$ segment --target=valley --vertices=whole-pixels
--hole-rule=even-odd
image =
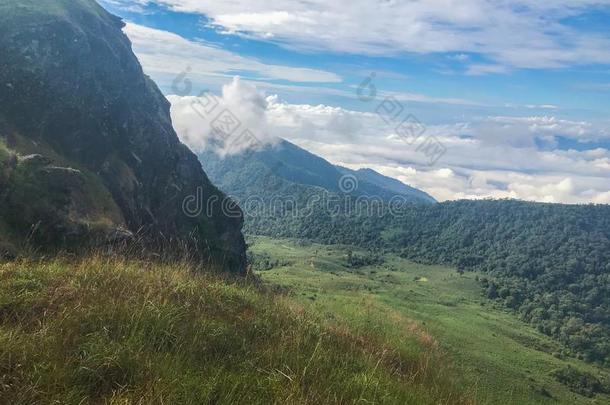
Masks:
[[[448,405],[610,404],[610,131],[602,93],[588,94],[587,86],[607,90],[607,45],[601,29],[610,12],[595,16],[599,1],[576,5],[491,2],[363,2],[348,7],[336,2],[203,2],[175,0],[0,0],[0,405],[61,404]],[[488,32],[480,22],[500,27],[505,19],[531,24]],[[549,59],[528,65],[534,53]],[[523,33],[512,51],[503,47]],[[323,47],[308,42],[323,37]]]
[[[483,296],[480,284],[475,279],[478,274],[470,273],[460,275],[451,267],[420,265],[390,254],[384,255],[382,264],[352,268],[347,266],[348,253],[366,255],[367,252],[346,246],[313,244],[291,239],[278,240],[265,237],[249,237],[248,241],[258,274],[266,284],[281,286],[284,293],[309,307],[314,312],[322,314],[330,325],[339,319],[360,328],[381,328],[399,346],[413,340],[413,332],[429,334],[448,356],[470,392],[474,394],[478,404],[512,404],[569,403],[574,404],[607,403],[610,399],[608,395],[589,397],[577,394],[561,383],[553,376],[553,372],[571,367],[608,379],[607,372],[573,358],[560,355],[562,348],[558,343],[538,332]]]

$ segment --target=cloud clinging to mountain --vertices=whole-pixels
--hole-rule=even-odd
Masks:
[[[403,139],[377,115],[324,105],[288,104],[274,95],[265,97],[253,86],[235,77],[232,83],[224,87],[220,100],[264,143],[272,143],[279,137],[285,138],[335,163],[353,168],[369,167],[422,189],[440,200],[467,198],[514,198],[539,201],[572,203],[607,202],[609,194],[610,152],[602,148],[578,151],[573,149],[540,150],[536,145],[536,137],[553,137],[557,134],[585,138],[597,138],[606,133],[588,122],[573,122],[548,116],[514,117],[487,117],[475,122],[428,126],[426,135],[437,137],[447,148],[447,154],[435,165],[431,167],[423,154]],[[214,137],[207,122],[192,112],[193,97],[170,96],[174,125],[183,142],[195,150],[203,150]],[[243,151],[238,148],[227,152],[236,153]]]

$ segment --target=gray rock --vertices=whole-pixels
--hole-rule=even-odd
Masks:
[[[12,90],[0,92],[0,114],[8,126],[43,149],[50,147],[57,156],[79,168],[56,167],[39,155],[22,158],[22,163],[41,167],[40,171],[30,178],[33,185],[26,190],[48,189],[49,204],[39,201],[47,226],[39,229],[64,229],[53,224],[53,214],[74,223],[87,224],[86,218],[78,221],[77,215],[99,216],[104,207],[111,205],[121,213],[113,216],[114,228],[122,226],[149,242],[150,250],[160,249],[159,240],[186,241],[201,260],[220,264],[235,272],[245,272],[245,243],[241,232],[243,217],[232,218],[224,214],[220,206],[197,217],[185,215],[182,202],[202,189],[204,197],[223,199],[224,195],[209,181],[195,155],[180,142],[171,124],[168,102],[153,82],[145,75],[131,48],[131,43],[122,31],[123,21],[102,9],[95,0],[6,0],[15,4],[10,13],[0,14],[0,83],[12,83]],[[100,204],[86,193],[108,192],[112,203]],[[37,216],[29,206],[31,216],[15,226],[26,229]],[[14,204],[29,204],[14,198]],[[99,182],[101,187],[93,186],[91,182]],[[49,189],[50,183],[59,185]]]
[[[51,163],[50,159],[39,154],[30,154],[32,155],[27,155],[19,158],[19,162],[28,165],[39,166],[43,166],[47,165]]]

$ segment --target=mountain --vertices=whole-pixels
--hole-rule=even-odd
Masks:
[[[436,200],[428,194],[422,191],[405,184],[398,180],[381,174],[369,168],[364,168],[356,170],[353,170],[338,166],[338,168],[343,174],[355,176],[360,183],[366,183],[371,184],[400,196],[412,196],[422,202],[432,203],[436,203]]]
[[[285,141],[276,146],[244,155],[221,158],[210,152],[200,155],[211,175],[225,190],[245,202],[247,217],[245,229],[249,234],[294,238],[331,244],[357,245],[372,252],[391,251],[415,262],[454,266],[459,272],[474,271],[479,272],[482,293],[563,344],[565,349],[562,355],[572,355],[608,367],[610,361],[610,206],[547,204],[508,200],[462,201],[435,203],[422,192],[368,169],[352,170],[335,166]],[[394,205],[390,203],[372,211],[357,204],[358,197],[376,195],[386,200],[398,194],[408,196],[413,203]],[[345,191],[341,183],[348,176],[355,180],[353,190]],[[290,196],[296,205],[289,200],[273,196]]]
[[[299,201],[306,197],[328,193],[378,199],[387,203],[398,196],[402,202],[417,203],[435,203],[434,199],[425,193],[393,179],[381,175],[369,169],[355,171],[337,166],[285,140],[281,140],[275,145],[270,145],[258,151],[248,151],[241,154],[221,157],[212,150],[205,151],[199,154],[200,161],[214,182],[224,191],[240,200],[256,197],[267,198],[272,196],[280,198],[298,196]]]
[[[236,208],[231,215],[224,214],[220,205],[209,207],[206,201],[223,200],[224,196],[208,179],[196,157],[178,138],[172,127],[168,102],[149,77],[145,76],[128,39],[122,31],[123,22],[103,9],[93,0],[0,0],[0,251],[13,253],[25,245],[33,245],[38,249],[69,249],[78,251],[86,246],[134,238],[153,251],[174,251],[177,246],[196,254],[197,258],[237,271],[245,269],[245,245],[241,231],[243,218]],[[193,202],[207,210],[184,210],[185,202]]]

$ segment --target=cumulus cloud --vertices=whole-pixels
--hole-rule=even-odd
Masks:
[[[208,91],[198,96],[168,96],[171,106],[171,113],[174,126],[181,140],[195,152],[199,152],[210,148],[222,155],[240,153],[247,149],[260,148],[276,142],[277,138],[273,136],[267,121],[267,111],[268,105],[263,93],[259,92],[255,87],[236,77],[231,83],[223,86],[220,97]]]
[[[433,166],[426,155],[417,146],[419,141],[397,133],[395,126],[389,125],[375,113],[361,112],[325,105],[291,104],[282,100],[276,95],[265,95],[250,84],[235,78],[232,83],[225,86],[219,99],[222,106],[233,112],[246,127],[256,134],[258,142],[255,147],[276,142],[278,138],[285,138],[335,163],[352,168],[370,167],[429,193],[440,201],[467,198],[513,198],[536,201],[571,203],[607,203],[610,196],[610,152],[603,148],[584,150],[539,149],[534,140],[538,137],[568,136],[577,139],[594,138],[608,132],[590,123],[573,121],[551,116],[511,117],[500,116],[442,125],[427,125],[422,139],[432,137],[442,143],[447,151]],[[197,151],[215,144],[216,135],[210,128],[210,123],[205,121],[192,109],[193,97],[170,96],[174,124],[182,140]],[[246,144],[237,147],[221,149],[222,153],[237,153],[250,146]]]
[[[558,0],[547,2],[532,0],[505,1],[501,0],[429,0],[413,1],[361,0],[340,1],[312,0],[210,0],[205,2],[197,0],[112,0],[126,4],[141,4],[157,3],[177,11],[204,14],[213,26],[226,33],[274,41],[287,47],[309,50],[325,50],[373,55],[388,55],[406,52],[429,53],[481,54],[491,63],[475,63],[466,70],[470,74],[502,73],[511,68],[557,68],[582,64],[610,64],[610,39],[601,33],[571,26],[569,21],[598,7],[610,5],[609,0]]]

